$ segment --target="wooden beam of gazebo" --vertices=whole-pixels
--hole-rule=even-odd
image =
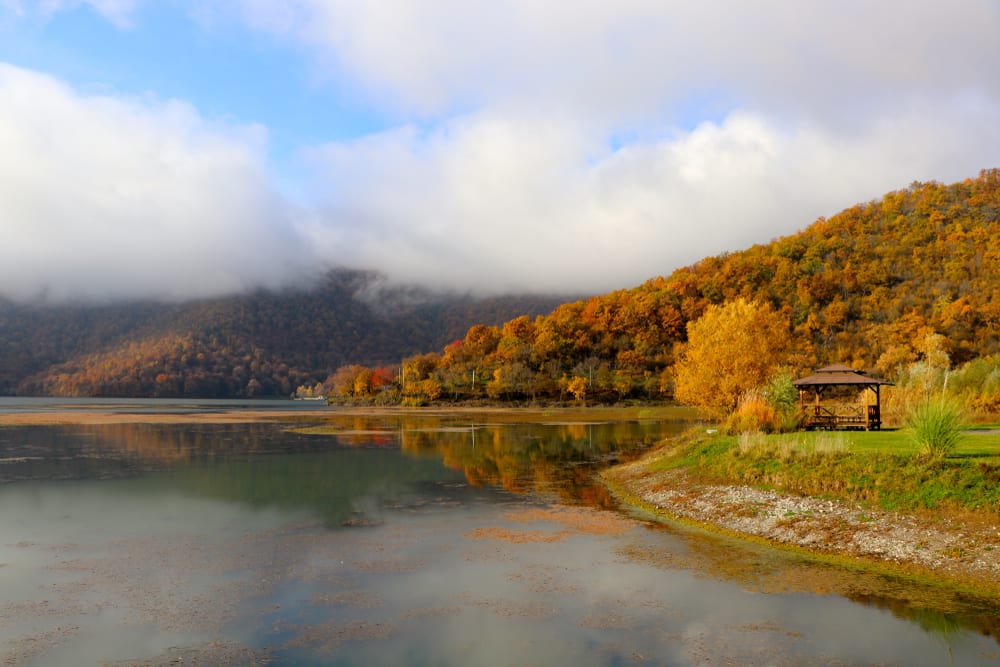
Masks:
[[[891,385],[888,381],[868,376],[861,372],[843,364],[836,364],[816,370],[814,374],[791,382],[799,391],[801,406],[805,409],[804,398],[810,390],[814,395],[813,414],[808,416],[806,422],[806,428],[864,428],[868,430],[877,430],[881,427],[880,404],[880,386]],[[821,406],[821,394],[829,387],[855,387],[861,390],[871,390],[875,397],[875,404],[871,406],[866,399],[863,414],[857,415],[839,415]]]

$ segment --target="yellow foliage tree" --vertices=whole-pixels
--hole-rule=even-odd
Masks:
[[[437,400],[442,395],[442,388],[439,382],[432,378],[424,379],[420,384],[420,393],[427,397],[428,400],[433,401]]]
[[[783,313],[775,311],[770,305],[740,298],[724,304],[708,307],[700,318],[688,324],[688,340],[675,366],[675,399],[682,403],[703,408],[721,414],[732,412],[744,392],[762,385],[785,363],[790,354],[790,323]]]
[[[575,397],[579,401],[585,400],[587,392],[587,379],[579,376],[575,376],[570,379],[567,385],[567,391]]]

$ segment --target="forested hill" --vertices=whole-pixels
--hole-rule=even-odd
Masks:
[[[603,399],[670,396],[674,357],[686,334],[686,325],[711,305],[742,297],[770,303],[788,316],[800,371],[834,361],[892,376],[920,356],[921,345],[931,332],[945,336],[953,364],[1000,353],[1000,170],[992,169],[956,184],[918,183],[816,222],[799,233],[738,252],[710,258],[633,288],[561,305],[558,298],[441,299],[416,290],[381,290],[376,276],[359,272],[333,272],[313,290],[270,292],[177,305],[145,304],[46,307],[0,304],[0,393],[117,396],[222,396],[283,395],[323,380],[339,366],[337,392],[358,397],[388,390],[415,400],[565,398],[570,394]],[[395,366],[406,356],[405,387],[391,387],[393,373],[374,373],[376,366]]]
[[[398,363],[404,356],[439,347],[463,335],[472,324],[480,322],[498,323],[518,315],[549,312],[567,297],[513,296],[479,299],[466,296],[439,296],[417,288],[386,288],[377,274],[334,270],[312,289],[272,291],[179,304],[135,303],[95,306],[73,305],[49,306],[16,304],[0,301],[0,394],[87,396],[196,396],[200,397],[287,396],[299,386],[320,383],[338,366],[352,360],[375,365]]]
[[[710,306],[740,297],[769,303],[787,315],[801,372],[829,362],[841,362],[894,377],[897,370],[918,359],[923,342],[931,332],[945,336],[953,364],[1000,352],[1000,170],[992,169],[956,184],[916,183],[871,202],[854,206],[828,219],[820,219],[801,232],[741,251],[709,258],[637,287],[562,305],[545,317],[516,319],[498,327],[473,327],[462,342],[410,361],[403,394],[417,392],[429,400],[484,396],[515,398],[574,395],[615,400],[631,396],[670,396],[673,358],[686,335],[686,325]],[[339,393],[352,394],[349,369],[343,369]]]

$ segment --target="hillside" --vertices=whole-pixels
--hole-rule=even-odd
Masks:
[[[365,399],[388,388],[416,401],[490,398],[495,400],[663,398],[672,395],[672,363],[686,336],[686,325],[711,305],[742,297],[768,302],[788,317],[799,371],[830,362],[842,362],[890,377],[920,357],[921,343],[930,332],[945,336],[953,364],[1000,354],[1000,170],[992,169],[956,184],[919,183],[815,222],[798,233],[737,252],[709,258],[633,288],[568,303],[554,297],[444,298],[416,289],[383,289],[377,275],[361,272],[333,272],[314,289],[268,292],[176,305],[151,303],[52,307],[0,304],[0,393],[100,396],[228,396],[287,395],[298,387],[323,381],[337,368],[335,392]],[[405,387],[390,387],[376,366],[397,366],[405,358]]]
[[[671,395],[674,355],[685,340],[687,323],[699,317],[707,306],[740,297],[767,302],[788,317],[799,372],[830,362],[841,362],[891,376],[920,357],[921,344],[931,332],[945,336],[953,364],[1000,353],[1000,170],[992,169],[956,184],[917,183],[872,202],[855,205],[828,219],[820,219],[798,233],[741,251],[709,258],[639,286],[559,306],[552,313],[534,319],[521,317],[499,327],[479,326],[470,329],[462,342],[408,361],[404,392],[419,400],[476,398],[517,399],[545,397],[616,400],[632,396],[661,397]],[[367,393],[365,383],[350,383],[350,369],[340,371],[339,393],[356,396]]]
[[[471,324],[481,322],[497,323],[524,313],[535,314],[550,311],[566,297],[512,296],[485,299],[437,295],[415,288],[386,288],[377,274],[336,270],[311,289],[272,291],[180,304],[144,303],[46,306],[0,303],[0,394],[87,396],[175,396],[230,397],[273,395],[286,396],[300,386],[322,382],[338,365],[357,360],[374,365],[397,363],[405,356],[437,347],[462,336]]]

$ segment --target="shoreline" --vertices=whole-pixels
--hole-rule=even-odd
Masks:
[[[744,485],[710,485],[690,480],[683,470],[649,472],[647,456],[636,461],[609,468],[600,473],[603,480],[625,504],[652,514],[655,518],[698,527],[705,530],[847,564],[878,569],[891,574],[916,577],[995,598],[1000,597],[1000,518],[979,514],[960,517],[886,511],[853,503],[777,492]]]
[[[73,409],[32,410],[0,412],[0,426],[93,425],[118,424],[175,424],[192,423],[211,424],[272,422],[276,423],[311,420],[323,421],[338,416],[365,416],[408,415],[422,416],[487,415],[497,416],[510,415],[568,419],[573,423],[620,418],[624,413],[633,418],[657,418],[644,415],[645,412],[674,411],[674,407],[654,406],[639,408],[559,406],[542,407],[485,406],[426,406],[422,407],[332,406],[272,409],[250,409],[243,407],[221,407],[204,410],[179,408],[175,411],[148,411],[125,408],[110,409],[103,405]]]
[[[94,409],[62,410],[27,412],[15,412],[0,414],[0,427],[7,426],[93,425],[122,424],[212,424],[277,422],[304,419],[318,419],[329,415],[329,411],[315,410],[288,410],[276,411],[235,409],[206,412],[181,413],[177,412],[132,412]]]

